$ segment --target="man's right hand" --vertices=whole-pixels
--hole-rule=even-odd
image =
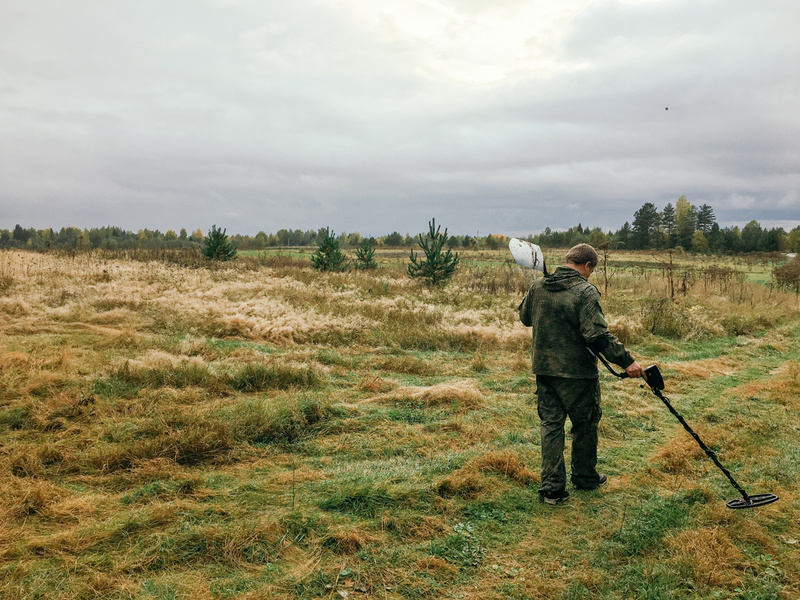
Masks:
[[[635,361],[625,369],[627,374],[630,378],[642,378],[646,379],[645,371],[638,362]]]

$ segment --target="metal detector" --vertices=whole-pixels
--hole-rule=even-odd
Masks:
[[[714,451],[707,446],[672,405],[667,397],[663,395],[662,391],[665,387],[663,378],[657,365],[653,365],[644,369],[646,377],[646,382],[653,394],[661,400],[673,416],[677,418],[686,431],[690,434],[700,447],[727,478],[734,488],[741,494],[741,498],[731,500],[726,503],[727,508],[736,509],[753,508],[773,503],[779,499],[777,495],[769,493],[765,493],[749,495],[733,477],[729,471],[722,465]],[[619,378],[627,378],[629,374],[616,372],[602,355],[595,353],[587,347],[590,354],[597,357],[613,375]]]
[[[674,408],[667,397],[663,395],[664,381],[656,364],[644,369],[646,381],[652,392],[664,403],[667,408],[678,420],[706,454],[725,475],[736,490],[740,493],[742,497],[725,503],[729,508],[734,509],[753,508],[773,503],[779,499],[775,494],[768,493],[749,495],[736,481],[728,470],[722,465],[714,451],[709,448],[691,428],[680,414]],[[539,271],[547,277],[548,273],[541,248],[537,245],[523,240],[512,238],[509,243],[509,248],[516,262],[521,266]],[[628,378],[628,373],[617,373],[602,355],[593,351],[587,346],[589,353],[600,360],[613,375],[619,378]]]

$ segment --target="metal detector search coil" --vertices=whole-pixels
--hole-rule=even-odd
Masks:
[[[739,484],[725,467],[720,462],[715,452],[708,447],[692,429],[685,420],[672,405],[669,399],[661,393],[665,386],[663,378],[656,364],[644,369],[646,377],[646,382],[653,394],[658,397],[692,437],[706,454],[723,473],[735,489],[740,493],[741,497],[727,502],[726,507],[733,509],[755,508],[776,502],[779,498],[776,494],[766,493],[749,495]],[[590,353],[600,359],[609,371],[617,377],[622,378],[628,377],[627,373],[616,373],[602,355],[594,353],[587,347]]]

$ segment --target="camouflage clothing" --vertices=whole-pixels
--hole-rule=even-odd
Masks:
[[[565,423],[568,415],[572,425],[571,482],[578,487],[591,488],[598,484],[600,477],[596,470],[597,458],[597,431],[601,416],[599,379],[570,379],[537,375],[537,400],[542,451],[541,462],[541,492],[556,492],[566,488],[566,474],[564,458],[565,436]]]
[[[536,279],[519,308],[520,318],[523,324],[533,328],[532,359],[532,370],[534,374],[581,379],[598,377],[597,360],[585,348],[590,345],[596,352],[601,352],[611,362],[626,368],[635,361],[624,347],[607,329],[607,324],[600,305],[600,291],[575,270],[568,267],[559,267],[552,276]]]
[[[599,376],[596,358],[587,351],[587,345],[624,369],[634,362],[633,357],[609,331],[599,302],[600,292],[577,271],[568,267],[559,267],[553,275],[535,280],[519,308],[521,323],[533,327],[532,368],[537,377],[537,401],[541,427],[542,465],[540,494],[558,492],[565,489],[566,477],[564,460],[565,426],[567,415],[572,423],[571,482],[579,488],[594,488],[602,481],[596,469],[597,457],[597,428],[601,418]]]

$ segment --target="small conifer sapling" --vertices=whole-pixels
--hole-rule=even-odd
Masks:
[[[408,275],[413,278],[423,277],[430,285],[438,285],[446,283],[456,271],[459,261],[458,253],[453,254],[451,247],[444,251],[444,246],[448,239],[447,228],[444,232],[440,231],[441,227],[436,227],[434,218],[429,223],[429,231],[426,237],[419,233],[419,244],[425,257],[423,260],[412,248],[410,255],[410,263],[407,267]]]
[[[364,239],[356,250],[356,255],[355,268],[358,270],[369,270],[376,269],[378,265],[375,259],[375,250],[368,239]]]
[[[346,271],[350,263],[345,256],[339,249],[339,243],[331,231],[326,227],[316,250],[311,258],[312,267],[317,270],[323,272],[327,271],[338,272]]]
[[[226,234],[226,229],[217,229],[216,225],[212,225],[212,228],[204,240],[201,252],[208,260],[221,261],[227,261],[235,259],[237,255],[237,250],[234,244],[231,243]]]

